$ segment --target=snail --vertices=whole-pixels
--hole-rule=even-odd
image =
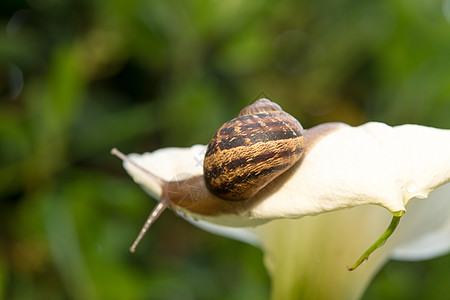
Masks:
[[[139,166],[115,148],[110,152],[114,155],[140,169],[160,186],[162,191],[161,198],[149,216],[137,238],[129,250],[134,253],[136,247],[150,227],[167,207],[180,207],[201,215],[239,214],[251,208],[258,200],[256,195],[273,180],[299,162],[305,150],[305,139],[302,126],[295,118],[283,111],[279,105],[265,98],[258,100],[241,110],[237,117],[223,124],[213,136],[207,148],[204,159],[203,175],[195,176],[186,179],[173,181],[166,181]]]

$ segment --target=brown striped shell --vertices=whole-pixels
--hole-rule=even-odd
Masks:
[[[212,138],[207,148],[204,161],[204,177],[206,185],[211,192],[225,200],[245,200],[251,198],[271,181],[298,162],[302,155],[305,144],[302,126],[295,118],[282,110],[280,106],[266,99],[259,99],[242,110],[237,117],[223,124]]]

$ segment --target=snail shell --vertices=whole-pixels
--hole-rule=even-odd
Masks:
[[[275,178],[297,163],[302,156],[305,145],[302,126],[295,118],[282,110],[280,106],[266,99],[260,99],[243,109],[238,116],[222,125],[217,131],[208,145],[204,161],[204,177],[207,188],[215,195],[226,200],[236,201],[249,199]]]

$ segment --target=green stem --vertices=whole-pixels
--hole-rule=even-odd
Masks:
[[[400,222],[401,216],[393,216],[393,217],[390,224],[386,230],[378,240],[370,247],[363,254],[352,267],[347,267],[348,271],[352,271],[354,270],[365,261],[367,260],[370,254],[383,245],[392,234],[395,230],[399,223]]]

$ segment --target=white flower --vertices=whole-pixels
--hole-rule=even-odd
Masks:
[[[348,299],[359,297],[375,272],[390,257],[398,259],[416,259],[427,258],[447,252],[450,248],[450,185],[444,186],[427,200],[415,200],[408,204],[411,198],[426,198],[430,192],[450,181],[450,131],[415,125],[406,125],[393,127],[380,123],[368,123],[358,127],[353,127],[339,123],[327,123],[305,131],[307,148],[304,157],[300,163],[276,179],[258,194],[259,199],[256,205],[242,213],[214,216],[195,214],[184,208],[177,209],[188,216],[190,221],[206,230],[239,239],[261,247],[265,250],[267,267],[272,275],[274,297],[290,298],[298,295],[299,276],[304,283],[315,280],[331,282],[335,294],[341,289]],[[128,157],[138,165],[166,180],[170,180],[180,174],[201,175],[204,146],[197,145],[190,148],[168,148],[141,155],[132,154]],[[398,230],[387,244],[375,253],[368,267],[356,274],[345,271],[345,266],[379,237],[388,223],[389,215],[394,216],[387,232],[360,259],[354,267],[366,259],[371,252],[384,243],[403,218]],[[125,162],[124,167],[134,180],[159,199],[162,191],[157,183],[135,166]],[[302,295],[313,296],[314,292],[305,293],[309,288],[303,285]],[[329,294],[325,289],[318,293],[324,297]],[[390,213],[376,206],[386,208]],[[351,292],[347,285],[353,285]]]

